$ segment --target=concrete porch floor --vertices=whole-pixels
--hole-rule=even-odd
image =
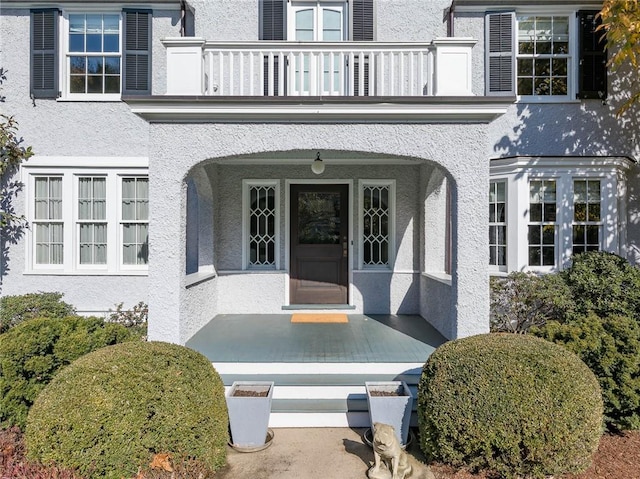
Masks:
[[[350,314],[348,323],[291,323],[289,314],[265,315],[254,314],[250,315],[217,315],[187,342],[187,346],[201,353],[214,363],[225,362],[272,363],[423,363],[438,346],[447,340],[422,317],[417,315],[372,315]]]

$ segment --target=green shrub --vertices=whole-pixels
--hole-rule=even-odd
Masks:
[[[600,389],[594,375],[578,357],[564,348],[550,342],[527,335],[503,334],[486,334],[445,343],[434,352],[424,366],[418,389],[418,411],[421,447],[429,459],[441,461],[455,465],[494,470],[506,477],[525,476],[540,477],[584,470],[588,467],[592,453],[597,449],[602,428],[602,402]]]
[[[556,274],[538,275],[532,273],[514,272],[505,278],[491,278],[491,296],[490,311],[491,331],[496,332],[526,333],[532,326],[541,326],[548,320],[559,320],[566,317],[575,308],[571,292],[561,276]]]
[[[6,332],[7,330],[25,320],[32,318],[41,317],[62,318],[75,314],[75,308],[71,305],[66,303],[61,300],[63,294],[55,292],[40,292],[14,296],[5,296],[0,299],[0,333]]]
[[[25,436],[28,457],[46,463],[54,463],[92,476],[118,479],[135,476],[139,466],[147,465],[156,453],[169,453],[178,463],[185,458],[197,460],[214,471],[225,464],[228,438],[228,417],[222,381],[210,362],[202,355],[185,347],[164,343],[134,341],[101,349],[84,356],[60,372],[38,397],[29,414]]]
[[[86,353],[105,346],[125,341],[133,336],[124,326],[106,323],[102,319],[73,316],[65,318],[36,318],[25,321],[0,336],[0,424],[4,427],[15,425],[24,427],[29,409],[42,389],[47,385],[60,369]]]
[[[533,333],[546,339],[562,345],[580,357],[594,373],[599,381],[603,395],[605,424],[609,430],[640,429],[640,324],[634,319],[623,316],[615,316],[600,318],[592,313],[586,316],[577,318],[566,324],[551,321]]]
[[[571,266],[564,274],[566,282],[572,292],[578,313],[584,315],[591,311],[602,317],[617,315],[627,316],[640,321],[640,269],[632,265],[625,259],[612,253],[602,252],[589,252],[575,256]]]

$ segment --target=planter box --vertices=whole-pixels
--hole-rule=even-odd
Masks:
[[[387,424],[394,427],[396,435],[402,446],[407,444],[413,402],[413,398],[410,390],[405,381],[385,381],[383,382],[365,382],[372,433],[373,435],[373,424],[377,422]]]
[[[266,440],[271,406],[274,382],[264,381],[238,381],[233,383],[226,396],[226,400],[228,409],[232,444],[243,448],[252,448],[264,445]]]

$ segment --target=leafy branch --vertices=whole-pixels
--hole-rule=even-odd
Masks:
[[[0,227],[4,229],[10,226],[17,227],[24,224],[25,218],[20,215],[16,215],[11,203],[13,198],[22,187],[22,183],[11,180],[18,170],[21,163],[29,159],[33,154],[32,148],[23,146],[24,139],[18,136],[18,124],[13,116],[0,114]],[[6,81],[6,71],[0,67],[0,85]],[[5,97],[0,94],[0,103],[5,102]]]

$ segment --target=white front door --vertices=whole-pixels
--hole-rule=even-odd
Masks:
[[[342,1],[310,1],[300,0],[290,2],[289,13],[288,38],[300,42],[341,42],[347,39],[346,3]],[[344,65],[338,53],[332,54],[328,53],[306,52],[295,55],[289,66],[292,79],[289,83],[291,95],[321,95],[338,94],[341,76],[345,73]]]

